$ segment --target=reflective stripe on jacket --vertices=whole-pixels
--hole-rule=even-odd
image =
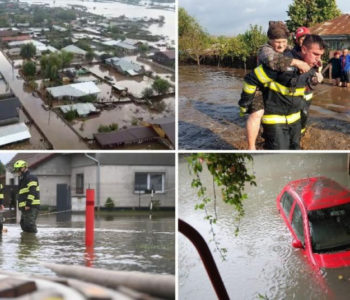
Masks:
[[[26,171],[20,179],[19,186],[19,190],[18,205],[19,209],[24,209],[25,206],[31,207],[32,206],[39,208],[40,204],[40,191],[39,184],[38,180],[36,176],[29,173],[31,172],[27,171]]]
[[[4,197],[4,191],[3,186],[4,185],[0,184],[0,205],[3,205]]]

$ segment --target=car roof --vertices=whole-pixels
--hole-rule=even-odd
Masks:
[[[336,182],[328,178],[324,177],[311,177],[290,182],[286,187],[288,187],[296,192],[299,196],[308,211],[322,209],[340,205],[347,203],[350,203],[350,190],[342,186]]]

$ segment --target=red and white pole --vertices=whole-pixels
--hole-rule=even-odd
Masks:
[[[86,213],[85,240],[85,244],[88,248],[88,246],[93,246],[94,242],[94,200],[95,196],[94,191],[93,189],[87,189],[86,192]]]

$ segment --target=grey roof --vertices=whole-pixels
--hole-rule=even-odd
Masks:
[[[77,112],[79,116],[86,116],[93,112],[96,112],[97,110],[95,106],[91,103],[79,103],[71,105],[66,105],[60,106],[60,108],[63,113],[66,113],[72,110]]]
[[[123,42],[119,42],[119,43],[115,45],[115,46],[129,50],[133,50],[137,49],[136,47],[127,43]]]
[[[13,164],[18,160],[23,160],[27,162],[29,168],[33,168],[34,167],[45,160],[56,155],[57,154],[47,153],[18,153],[6,164],[6,168],[11,169],[9,170],[13,169]]]
[[[16,118],[18,117],[18,108],[22,106],[21,105],[18,99],[19,98],[13,97],[11,98],[0,100],[0,122],[7,119]]]
[[[100,93],[100,89],[98,88],[94,82],[81,82],[83,83],[78,83],[49,88],[47,88],[47,90],[54,98],[67,96],[77,98],[88,95]]]
[[[73,54],[85,55],[87,52],[84,50],[74,45],[69,45],[61,49],[62,50],[68,52],[75,53]]]
[[[10,125],[0,127],[0,146],[1,146],[28,139],[31,137],[30,133],[27,127],[24,123],[20,123],[16,124]]]
[[[136,63],[125,58],[111,57],[113,58],[105,59],[106,63],[110,63],[115,66],[120,68],[122,71],[131,73],[132,76],[134,71],[136,74],[141,71],[142,71],[142,66]]]
[[[104,133],[100,133],[94,134],[94,137],[98,143],[103,147],[107,147],[117,145],[127,144],[134,143],[141,141],[151,140],[158,137],[157,133],[152,129],[145,127],[135,127],[124,130],[121,130],[116,132]]]

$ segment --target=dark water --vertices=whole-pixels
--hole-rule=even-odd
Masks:
[[[239,117],[238,101],[241,95],[243,78],[245,74],[245,70],[208,66],[199,66],[179,66],[179,149],[234,149],[236,144],[245,141],[245,126],[246,118]],[[329,84],[323,84],[316,87],[312,104],[310,111],[310,116],[318,118],[325,129],[330,129],[326,124],[336,124],[336,122],[350,122],[350,88],[345,88],[333,87]]]
[[[299,178],[323,175],[333,179],[341,184],[349,187],[350,181],[347,168],[347,154],[315,154],[266,154],[254,155],[254,162],[251,167],[254,171],[257,178],[258,187],[247,187],[248,199],[244,204],[245,215],[241,221],[239,234],[236,238],[234,234],[236,224],[231,206],[223,204],[219,196],[217,211],[219,216],[219,223],[215,226],[216,238],[220,246],[228,249],[226,261],[222,261],[211,240],[210,227],[208,221],[204,219],[204,212],[193,209],[197,199],[195,191],[190,187],[191,178],[184,160],[180,158],[179,171],[179,216],[196,228],[209,244],[231,299],[259,299],[259,294],[269,299],[349,299],[350,287],[350,268],[327,269],[320,272],[314,269],[300,250],[293,248],[291,244],[292,238],[290,233],[279,214],[276,207],[276,197],[286,183]],[[179,299],[217,299],[199,256],[194,247],[183,235],[179,234],[179,263]],[[207,188],[211,191],[212,183],[208,174],[203,174],[202,178]],[[343,275],[343,279],[338,279],[339,275]],[[209,213],[214,212],[209,208]]]
[[[51,263],[84,265],[111,270],[118,270],[141,271],[154,273],[175,274],[175,222],[173,216],[154,216],[151,220],[148,215],[142,216],[120,216],[98,217],[95,221],[95,241],[93,251],[87,251],[85,244],[85,215],[74,215],[63,220],[55,215],[38,217],[38,234],[22,233],[19,226],[14,224],[4,224],[8,229],[8,233],[3,233],[0,243],[0,269],[7,271],[13,271],[40,274],[52,274],[52,272],[39,264],[46,262]]]

